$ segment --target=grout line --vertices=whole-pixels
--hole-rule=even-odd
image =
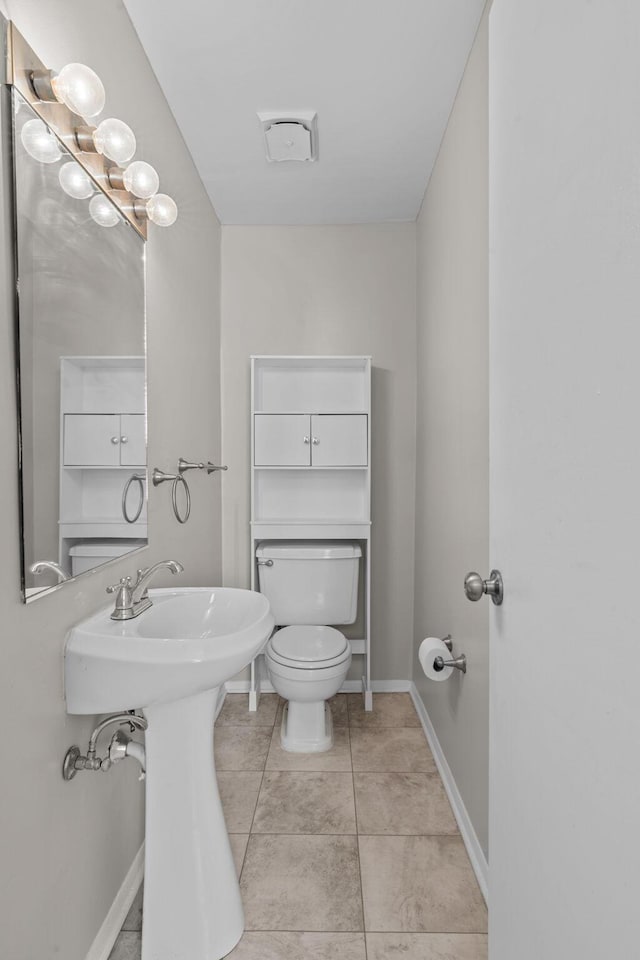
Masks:
[[[355,783],[355,772],[353,766],[353,759],[351,741],[351,729],[349,707],[347,698],[348,722],[349,748],[351,763],[351,768],[354,810],[356,830],[356,850],[361,907],[362,913],[362,918],[363,934],[366,929],[364,897],[362,875],[362,869],[360,857],[359,837],[358,814]],[[368,960],[368,951],[366,941],[366,936],[364,936],[364,942],[365,960]]]

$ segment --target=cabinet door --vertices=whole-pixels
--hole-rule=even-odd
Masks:
[[[120,426],[120,463],[124,466],[142,466],[146,464],[145,416],[141,414],[122,414]]]
[[[314,415],[311,419],[312,449],[312,466],[366,466],[368,462],[368,418],[366,414],[346,414],[342,415]]]
[[[310,462],[310,419],[309,415],[256,414],[254,418],[254,462],[256,466],[308,466]]]
[[[120,462],[120,416],[116,414],[65,414],[64,419],[64,438],[63,445],[65,466],[118,466]]]

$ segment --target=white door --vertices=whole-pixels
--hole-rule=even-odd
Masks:
[[[312,448],[312,466],[366,466],[368,459],[368,446],[367,415],[347,414],[343,415],[312,415],[311,420]]]
[[[640,955],[640,509],[640,3],[636,0],[494,0],[490,23],[491,557],[504,576],[505,601],[491,613],[490,960],[624,960]]]
[[[310,415],[256,414],[254,418],[254,465],[259,466],[310,466]]]

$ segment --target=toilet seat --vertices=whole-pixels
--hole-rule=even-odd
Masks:
[[[267,645],[266,652],[271,660],[283,666],[304,670],[315,670],[328,668],[339,665],[351,657],[350,644],[341,632],[332,627],[315,625],[293,625],[285,627],[274,634]]]

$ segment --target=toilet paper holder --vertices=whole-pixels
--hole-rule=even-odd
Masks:
[[[434,658],[434,669],[438,672],[442,671],[445,666],[450,666],[461,671],[462,673],[466,674],[467,666],[466,656],[462,654],[455,658],[448,660],[439,655]],[[453,649],[453,643],[451,634],[449,634],[441,640],[451,653]]]

